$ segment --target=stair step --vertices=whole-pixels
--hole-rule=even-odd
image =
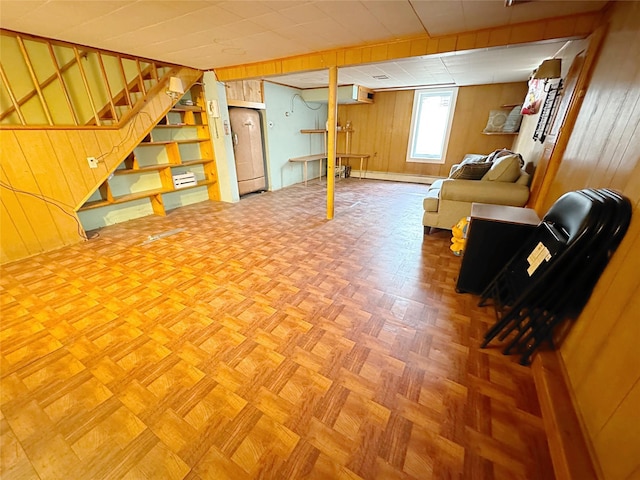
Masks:
[[[144,94],[140,92],[130,92],[130,98],[133,105],[134,105],[138,102],[144,100]]]
[[[170,73],[171,69],[170,67],[159,67],[158,69],[157,67],[158,78],[161,79]]]

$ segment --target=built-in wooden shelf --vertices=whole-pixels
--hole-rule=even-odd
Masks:
[[[85,211],[112,205],[115,205],[165,194],[187,190],[200,187],[210,186],[216,184],[216,180],[203,180],[198,182],[194,185],[178,188],[146,190],[141,192],[132,192],[132,193],[116,197],[110,200],[102,200],[87,202],[78,211]]]
[[[204,104],[204,98],[201,86],[193,86],[188,97],[196,101],[196,105],[177,104],[167,112],[153,129],[126,158],[123,163],[99,188],[99,200],[97,193],[77,211],[81,212],[117,205],[148,198],[154,214],[165,215],[166,211],[164,195],[202,187],[206,188],[205,196],[212,200],[219,200],[219,192],[216,168]],[[197,181],[194,185],[174,187],[174,176],[188,171],[194,173]],[[128,181],[125,176],[148,174],[140,183],[136,177]],[[167,202],[171,209],[176,206],[176,201]]]

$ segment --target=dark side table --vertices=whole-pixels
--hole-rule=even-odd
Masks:
[[[456,288],[459,293],[466,293],[481,294],[489,283],[514,255],[526,239],[541,221],[533,209],[489,204],[473,203],[471,211],[470,221],[467,232],[467,238]]]

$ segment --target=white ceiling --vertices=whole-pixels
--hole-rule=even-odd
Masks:
[[[504,0],[293,0],[228,0],[224,1],[202,0],[0,0],[0,27],[7,29],[205,70],[214,68],[255,62],[335,48],[372,43],[427,33],[434,36],[602,9],[607,2],[603,0],[537,0],[506,8]],[[458,82],[459,71],[476,62],[471,75],[461,82],[485,83],[490,74],[485,67],[492,64],[512,65],[519,55],[508,49],[503,52],[484,51],[438,58],[415,59],[375,66],[371,65],[341,70],[340,83],[369,84],[362,79],[377,71],[407,82]],[[554,46],[543,45],[537,57],[545,58],[552,55]],[[539,58],[526,66],[529,73],[539,62]]]

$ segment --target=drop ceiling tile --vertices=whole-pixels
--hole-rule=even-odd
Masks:
[[[275,30],[287,27],[291,25],[291,20],[285,16],[278,12],[272,12],[267,14],[259,15],[252,20],[259,23],[269,30]]]
[[[281,36],[276,32],[264,32],[259,34],[237,40],[235,45],[246,50],[251,59],[250,62],[258,61],[258,58],[275,58],[272,51],[284,51],[286,56],[290,56],[299,54],[305,50],[302,45],[294,43]]]
[[[122,1],[88,2],[70,1],[68,5],[72,7],[67,10],[60,10],[60,2],[56,1],[52,1],[41,4],[33,10],[30,15],[22,17],[22,24],[30,25],[22,31],[43,35],[50,35],[58,39],[60,33],[69,30],[73,32],[74,28],[94,19],[115,11],[126,6],[126,2]],[[4,1],[2,13],[3,21],[3,28],[5,22]]]
[[[128,20],[133,21],[137,24],[145,25],[150,25],[166,21],[177,20],[183,15],[197,11],[201,11],[207,7],[206,2],[195,2],[189,5],[189,9],[184,8],[180,8],[181,2],[154,1],[151,9],[148,2],[132,2],[118,10],[101,17],[107,19],[113,17],[117,17],[119,21]],[[126,30],[128,25],[122,25],[119,30]]]
[[[23,17],[14,19],[13,18],[9,27],[5,27],[5,24],[2,24],[3,27],[18,32],[30,34],[36,34],[40,36],[57,39],[61,39],[63,37],[58,37],[59,28],[58,26],[43,18],[33,18]]]
[[[164,42],[180,40],[184,35],[185,32],[177,26],[174,21],[167,21],[147,26],[134,31],[127,31],[116,36],[112,36],[108,42],[124,42],[131,46],[140,46],[151,45]],[[143,37],[146,41],[143,43],[138,40]]]
[[[486,1],[475,1],[473,2],[463,2],[462,6],[463,14],[463,20],[464,30],[469,31],[482,29],[511,23],[511,14],[514,8],[506,8],[504,2]]]
[[[201,31],[214,28],[217,26],[224,25],[236,22],[241,21],[242,17],[214,5],[204,9],[189,13],[180,17],[180,21],[179,25],[183,30],[187,29],[193,31]]]
[[[219,7],[232,13],[244,19],[250,19],[259,16],[273,13],[273,9],[269,6],[271,2],[265,1],[255,1],[247,0],[239,1],[225,1],[218,3]]]
[[[74,25],[64,31],[72,30],[73,35],[83,38],[104,40],[111,38],[118,37],[120,31],[132,32],[136,32],[140,29],[163,22],[173,22],[176,15],[175,10],[165,4],[159,5],[152,9],[139,2],[135,2],[125,6],[117,10],[84,22],[78,25]],[[178,30],[177,25],[174,30]]]
[[[288,52],[299,51],[301,47],[291,42],[277,32],[268,31],[253,35],[249,37],[240,38],[236,40],[236,45],[248,48],[254,47],[260,51],[267,52],[275,50],[285,49]]]
[[[317,6],[316,2],[305,4],[303,3],[290,7],[279,10],[280,13],[291,21],[295,25],[301,24],[314,21],[320,18],[326,17],[326,14]]]
[[[462,4],[461,0],[440,1],[421,0],[419,1],[411,2],[422,23],[426,27],[428,35],[437,36],[454,31],[461,31],[463,15]]]
[[[378,1],[374,2],[367,2],[364,4],[374,17],[394,36],[406,36],[426,33],[418,17],[413,10],[410,3],[406,2],[388,1]]]
[[[218,35],[218,30],[214,28],[214,33],[216,33],[216,37],[233,39],[237,39],[263,33],[268,30],[263,26],[250,20],[243,20],[238,22],[234,22],[223,27],[224,29],[229,31],[231,33],[224,35]],[[211,37],[210,31],[204,33],[209,33],[209,37]]]
[[[575,0],[571,1],[554,1],[534,2],[518,4],[513,7],[509,7],[511,11],[511,19],[512,23],[517,23],[554,17],[559,17],[587,11],[596,11],[602,9],[607,3],[606,1],[596,0]]]
[[[317,33],[314,39],[314,35],[309,35],[308,32],[312,31],[318,27],[310,23],[309,24],[299,25],[292,25],[283,29],[279,29],[275,32],[284,38],[301,46],[306,50],[311,50],[317,45],[322,43],[322,41],[318,39]]]
[[[329,1],[320,3],[319,7],[334,21],[353,34],[360,42],[369,41],[372,37],[377,35],[377,38],[390,38],[392,34],[376,17],[371,11],[366,8],[363,2],[356,1],[346,2],[337,2]]]
[[[13,18],[17,19],[29,14],[46,3],[46,0],[35,0],[28,2],[21,0],[3,0],[0,8],[1,16],[8,18]]]
[[[76,23],[97,17],[102,16],[127,6],[130,2],[123,0],[85,1],[78,0],[51,0],[39,6],[32,14],[39,16],[46,15],[58,18],[64,18],[71,22],[76,22]],[[60,9],[61,6],[71,7],[63,10]]]
[[[149,4],[149,0],[138,0],[138,3],[145,5],[148,10],[155,8],[155,5],[160,5],[165,6],[171,9],[175,12],[175,18],[177,19],[186,14],[204,9],[211,6],[211,2],[204,0],[174,1],[176,0],[153,0],[153,8]]]
[[[343,24],[346,20],[351,19],[356,20],[361,16],[371,16],[371,12],[367,10],[366,6],[360,1],[327,0],[316,3],[318,9],[319,9],[327,16]]]

